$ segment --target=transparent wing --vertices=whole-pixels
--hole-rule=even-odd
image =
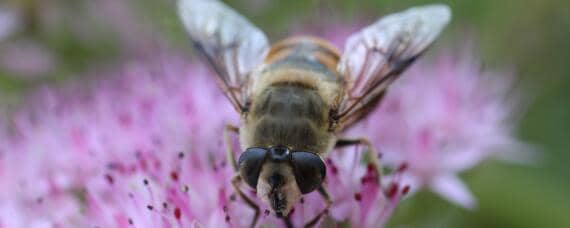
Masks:
[[[269,44],[267,39],[264,33],[253,25],[244,17],[226,5],[219,1],[215,0],[178,0],[178,7],[179,15],[192,42],[196,49],[203,54],[206,60],[216,72],[220,83],[219,84],[238,112],[242,112],[247,109],[249,94],[249,90],[251,81],[250,76],[252,72],[263,60],[268,52]]]
[[[388,86],[419,56],[424,52],[436,38],[451,19],[451,13],[449,7],[445,5],[430,5],[419,7],[414,7],[401,12],[385,16],[373,24],[350,36],[346,41],[344,52],[338,65],[338,71],[345,76],[344,92],[338,100],[337,104],[333,108],[333,123],[342,129],[347,127],[367,115],[382,98]]]

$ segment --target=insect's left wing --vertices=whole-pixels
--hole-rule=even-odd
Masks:
[[[384,95],[388,86],[419,56],[426,50],[448,23],[451,17],[450,9],[444,5],[428,5],[430,6],[414,7],[398,13],[387,15],[371,25],[350,36],[345,45],[345,50],[338,65],[339,72],[344,76],[345,81],[343,92],[332,109],[331,125],[335,129],[345,129],[371,112]]]
[[[253,25],[244,17],[236,12],[228,6],[217,0],[178,0],[178,7],[179,15],[194,47],[201,52],[216,73],[220,86],[237,111],[240,113],[248,109],[249,90],[251,81],[250,77],[252,72],[263,60],[268,52],[269,44],[265,34],[259,29]]]

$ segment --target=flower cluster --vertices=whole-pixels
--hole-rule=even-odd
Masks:
[[[254,213],[234,192],[230,180],[235,174],[226,160],[222,134],[225,123],[238,124],[238,117],[215,84],[209,72],[200,65],[191,63],[186,58],[169,54],[161,54],[159,59],[127,63],[119,72],[96,73],[106,75],[89,84],[68,84],[63,87],[45,87],[29,98],[28,104],[0,122],[0,202],[0,227],[73,226],[106,227],[170,227],[174,226],[243,227],[249,225]],[[512,106],[505,93],[511,84],[501,75],[482,74],[471,59],[465,57],[462,63],[444,55],[437,64],[416,66],[394,85],[381,106],[361,126],[357,126],[351,133],[369,137],[382,154],[382,162],[392,171],[380,178],[366,163],[361,152],[353,148],[332,152],[326,160],[328,172],[325,184],[329,189],[333,204],[322,224],[349,223],[357,227],[377,227],[385,224],[404,195],[426,185],[451,200],[467,207],[474,207],[474,200],[456,176],[458,172],[470,168],[500,149],[511,148],[518,143],[511,135],[512,122],[508,122]],[[294,209],[289,221],[298,227],[323,211],[324,203],[318,193],[310,193]],[[285,224],[274,217],[262,212],[260,224]],[[244,184],[241,188],[254,199],[256,194]]]
[[[472,168],[484,160],[492,156],[517,160],[526,157],[525,152],[529,152],[526,146],[514,137],[515,115],[520,104],[512,87],[513,75],[506,73],[482,72],[479,63],[466,51],[460,58],[447,54],[443,54],[431,64],[420,62],[394,84],[385,98],[382,104],[356,131],[370,136],[375,145],[382,152],[384,164],[393,165],[405,162],[409,168],[403,178],[416,190],[427,187],[448,200],[466,208],[475,208],[477,202],[456,174]]]
[[[180,58],[174,58],[151,67],[142,63],[132,64],[105,81],[94,82],[92,88],[79,85],[66,88],[46,88],[31,98],[30,105],[3,122],[0,164],[0,181],[2,188],[8,191],[2,191],[0,223],[12,227],[28,226],[38,222],[48,222],[52,224],[81,224],[92,221],[85,215],[101,216],[105,213],[96,213],[96,209],[109,212],[115,207],[126,205],[126,201],[112,205],[108,194],[122,195],[131,187],[127,180],[143,175],[149,182],[160,181],[161,187],[154,192],[166,191],[162,187],[161,172],[177,172],[177,166],[201,170],[202,174],[196,176],[206,176],[209,172],[210,163],[220,161],[219,157],[211,151],[220,151],[221,133],[223,123],[234,118],[225,99],[205,75],[205,71],[200,67],[184,64]],[[186,154],[189,163],[169,161],[180,153]],[[184,171],[179,174],[182,181],[187,175],[195,174]],[[33,217],[29,208],[36,208],[39,214]],[[59,206],[69,205],[69,210],[60,210]],[[219,178],[209,178],[223,184],[223,180]],[[35,219],[23,219],[25,215]],[[57,201],[66,200],[65,204]]]
[[[186,64],[182,58],[174,57],[153,62],[129,63],[123,70],[103,80],[93,82],[90,86],[80,85],[68,85],[64,88],[44,88],[29,99],[30,104],[3,121],[0,142],[0,184],[4,190],[0,195],[0,225],[8,227],[55,226],[93,226],[100,227],[137,225],[152,226],[199,225],[209,227],[228,225],[241,227],[250,224],[253,213],[234,192],[230,184],[233,171],[225,160],[222,132],[225,123],[237,123],[238,117],[202,66]],[[336,186],[331,192],[334,202],[330,213],[333,221],[348,220],[355,224],[376,224],[386,221],[406,189],[399,184],[399,175],[394,176],[390,192],[381,186],[375,173],[359,162],[360,153],[350,153],[332,155],[327,161],[330,175],[326,183]],[[296,225],[301,225],[323,210],[324,202],[316,192],[305,197],[292,216],[291,221]],[[261,223],[281,223],[275,217],[263,215]],[[244,190],[254,196],[253,191],[242,185]]]

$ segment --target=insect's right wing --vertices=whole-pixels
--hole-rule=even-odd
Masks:
[[[248,108],[250,83],[252,84],[251,73],[263,60],[267,54],[269,47],[268,40],[263,32],[250,23],[246,18],[218,0],[178,0],[178,7],[179,15],[194,47],[199,51],[217,74],[220,87],[238,112],[242,113]]]
[[[450,9],[445,5],[427,5],[429,6],[414,7],[404,11],[388,15],[349,37],[346,43],[345,50],[338,65],[338,70],[345,78],[345,83],[343,93],[332,109],[333,116],[331,126],[336,126],[337,129],[346,129],[372,111],[381,100],[390,84],[429,47],[448,23],[451,17]]]

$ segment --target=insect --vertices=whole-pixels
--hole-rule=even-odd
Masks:
[[[452,18],[449,8],[444,5],[431,5],[411,8],[404,11],[386,16],[349,37],[342,54],[332,45],[322,39],[311,37],[295,37],[283,40],[271,46],[264,33],[245,18],[218,0],[178,0],[179,15],[193,45],[217,75],[218,84],[241,117],[241,127],[227,125],[223,136],[228,142],[227,156],[236,173],[231,183],[238,194],[256,213],[250,226],[255,226],[260,215],[260,207],[241,190],[241,183],[249,185],[277,217],[286,217],[303,195],[317,190],[326,202],[325,208],[313,219],[307,222],[308,227],[316,224],[333,203],[323,183],[326,175],[326,166],[322,159],[334,148],[360,144],[364,145],[374,168],[380,174],[381,170],[378,154],[366,138],[345,138],[341,136],[342,132],[369,114],[383,98],[390,84],[428,48]],[[231,133],[238,133],[242,151],[237,161],[231,147]]]

